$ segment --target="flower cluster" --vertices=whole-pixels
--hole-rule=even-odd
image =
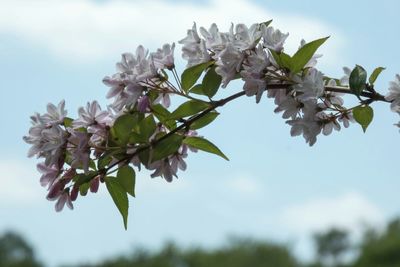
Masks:
[[[376,68],[367,81],[367,72],[358,64],[354,69],[344,68],[345,75],[340,79],[331,79],[316,68],[319,55],[316,51],[328,38],[323,38],[307,43],[302,39],[298,51],[292,56],[285,53],[284,45],[288,35],[270,26],[271,21],[247,26],[243,24],[232,25],[228,32],[220,32],[216,24],[212,24],[208,30],[202,27],[198,31],[195,23],[187,32],[187,36],[178,42],[182,45],[182,56],[188,63],[181,76],[177,73],[174,61],[175,44],[166,44],[150,54],[142,45],[138,46],[135,53],[125,53],[116,65],[117,73],[103,78],[103,83],[110,88],[105,96],[112,101],[104,110],[95,100],[78,109],[78,118],[74,119],[67,117],[64,100],[57,105],[48,104],[46,113],[42,115],[36,113],[31,118],[32,125],[24,139],[30,146],[28,157],[36,156],[45,159],[36,166],[41,175],[40,184],[48,189],[47,199],[56,201],[55,209],[60,212],[66,204],[71,210],[78,195],[97,192],[100,184],[104,183],[122,215],[126,228],[128,203],[127,194],[134,196],[135,172],[143,167],[153,172],[150,177],[161,177],[170,183],[180,170],[187,170],[185,160],[189,151],[196,152],[200,150],[227,158],[214,144],[197,134],[197,130],[214,121],[219,114],[216,109],[243,95],[254,97],[258,104],[264,94],[275,101],[275,113],[280,113],[290,127],[290,135],[295,136],[302,135],[307,143],[312,147],[320,134],[327,135],[340,130],[342,126],[346,128],[353,122],[359,123],[365,131],[374,116],[370,104],[376,101],[390,102],[392,111],[400,114],[400,75],[391,84],[386,98],[375,91],[374,82],[384,68]],[[213,99],[220,87],[226,88],[230,82],[237,79],[243,80],[243,90],[219,101]],[[344,107],[343,94],[353,94],[360,100],[360,104],[350,108]],[[169,110],[172,95],[177,95],[186,100],[173,110]]]
[[[168,112],[165,108],[170,106],[170,94],[179,92],[167,79],[164,69],[175,72],[174,55],[175,44],[165,44],[162,48],[151,54],[140,45],[137,49],[135,55],[128,53],[122,54],[122,60],[116,64],[118,73],[105,77],[103,81],[110,89],[106,96],[114,101],[103,111],[97,101],[88,102],[86,107],[80,107],[78,111],[78,118],[74,119],[69,118],[65,109],[65,102],[61,101],[58,105],[48,104],[46,113],[42,115],[37,113],[31,117],[32,126],[23,140],[31,146],[27,156],[32,157],[44,158],[44,162],[38,163],[37,168],[42,175],[40,179],[40,184],[48,189],[47,200],[56,201],[56,211],[61,211],[65,205],[72,209],[78,194],[85,195],[88,191],[97,192],[100,182],[104,182],[107,171],[116,166],[122,165],[121,157],[125,156],[134,165],[139,168],[143,165],[150,170],[154,170],[152,177],[160,176],[171,182],[174,176],[177,177],[177,170],[186,170],[186,164],[183,159],[187,157],[188,145],[182,144],[169,156],[155,160],[149,159],[141,160],[136,152],[138,148],[151,144],[158,137],[169,133],[171,128],[164,125],[155,115],[155,108],[160,112]],[[144,136],[139,136],[137,140],[116,141],[128,130],[126,123],[127,118],[143,124],[143,129],[138,129],[138,136],[145,130],[149,132]],[[183,136],[195,136],[197,132],[190,130],[179,133]],[[149,130],[149,124],[155,126]],[[132,131],[137,125],[131,125]]]

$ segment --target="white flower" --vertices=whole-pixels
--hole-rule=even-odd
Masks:
[[[327,136],[328,135],[332,133],[332,132],[334,128],[337,132],[338,131],[340,130],[340,126],[338,122],[336,121],[336,117],[334,116],[329,115],[324,112],[318,112],[316,116],[321,123],[322,125],[322,133]]]
[[[47,106],[47,113],[43,115],[43,119],[46,123],[49,126],[55,124],[62,124],[67,114],[67,112],[65,109],[65,102],[63,99],[57,106],[57,108],[54,104],[50,103]]]
[[[303,113],[303,117],[298,117],[293,120],[288,120],[286,123],[292,126],[290,133],[291,133],[291,136],[297,136],[302,134],[307,143],[311,146],[316,142],[318,136],[322,130],[322,126],[320,122],[316,120],[317,104],[316,100],[311,100],[304,103],[304,107],[302,109]]]
[[[205,39],[205,44],[207,49],[212,50],[212,51],[217,53],[221,51],[226,47],[227,43],[232,41],[233,39],[233,34],[219,32],[217,25],[214,22],[210,27],[208,32],[205,28],[201,27],[200,31],[202,35]]]
[[[263,93],[267,89],[267,85],[265,77],[265,72],[267,67],[270,63],[268,59],[268,56],[261,46],[258,46],[255,51],[252,51],[249,56],[247,56],[245,61],[242,66],[243,66],[243,70],[241,72],[242,79],[245,81],[244,87],[243,87],[245,91],[247,96],[251,96],[256,95],[256,102],[259,102]]]
[[[79,118],[73,121],[73,126],[74,128],[89,127],[98,124],[102,124],[106,125],[110,124],[111,119],[109,113],[106,111],[102,111],[100,106],[97,101],[87,102],[86,108],[80,107],[78,111]]]
[[[67,207],[72,210],[73,208],[73,206],[70,194],[69,195],[69,191],[63,191],[61,195],[59,196],[57,201],[55,205],[55,209],[57,213],[58,212],[62,211],[66,203]]]
[[[243,24],[237,24],[235,28],[236,34],[235,32],[235,37],[234,46],[240,50],[241,51],[249,49],[253,49],[257,44],[261,38],[262,33],[260,30],[260,26],[257,22],[257,24],[253,24],[250,28]]]
[[[169,44],[164,44],[162,48],[163,49],[159,49],[155,52],[151,53],[151,57],[154,63],[155,68],[161,69],[165,69],[165,68],[170,70],[174,68],[174,53],[175,43],[173,43],[172,46]]]
[[[354,122],[355,121],[351,112],[343,112],[338,118],[339,121],[342,122],[344,127],[347,128],[349,127],[350,123],[350,122]]]
[[[298,99],[303,102],[311,99],[315,99],[323,95],[324,91],[324,87],[323,74],[315,68],[310,68],[306,73],[303,78],[295,77],[294,80],[298,83],[293,86],[293,89],[297,92],[302,93],[298,95]]]
[[[340,80],[340,85],[343,86],[349,86],[349,78],[352,70],[351,69],[347,67],[343,67],[344,75]]]
[[[196,24],[194,23],[192,29],[187,31],[187,37],[186,37],[177,43],[183,44],[182,51],[182,57],[188,61],[187,68],[202,63],[210,61],[211,58],[207,50],[205,40],[201,39],[200,38],[197,32]]]
[[[168,158],[164,158],[166,159],[161,160],[151,163],[148,167],[149,170],[156,170],[151,175],[152,178],[159,176],[163,177],[167,182],[172,182],[173,178],[173,176],[177,177],[176,172],[175,170],[175,173]]]
[[[37,163],[37,169],[42,175],[40,179],[40,182],[41,186],[45,187],[47,186],[51,186],[59,175],[60,174],[60,170],[54,165],[48,166],[47,165],[43,163],[39,163],[38,165]]]
[[[217,74],[219,74],[222,78],[222,87],[225,88],[231,80],[235,78],[236,75],[240,70],[244,57],[244,55],[239,51],[231,44],[229,43],[225,49],[219,54],[219,60],[216,62],[217,66],[215,70]]]
[[[263,24],[264,25],[261,25],[264,47],[271,49],[277,52],[281,52],[283,49],[283,45],[289,34],[290,33],[284,34],[279,30],[276,30],[275,31],[273,27],[267,27]]]
[[[303,106],[303,104],[295,99],[294,97],[290,96],[288,96],[282,101],[274,111],[275,113],[282,112],[283,110],[282,118],[286,119],[290,118],[295,119],[299,113]]]
[[[392,102],[391,105],[391,110],[394,112],[400,112],[400,75],[398,74],[397,73],[395,80],[390,82],[389,92],[385,97],[385,99]]]
[[[82,169],[87,173],[89,169],[90,151],[89,142],[89,138],[87,133],[74,130],[70,128],[69,128],[71,136],[69,138],[69,142],[73,145],[67,149],[71,154],[72,157],[71,166],[72,167],[76,169]]]

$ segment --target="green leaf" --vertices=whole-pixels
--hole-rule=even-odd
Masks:
[[[191,129],[194,130],[202,128],[207,125],[214,121],[219,114],[218,112],[210,112],[199,119],[194,121],[190,126]]]
[[[358,65],[356,65],[356,66],[352,71],[350,75],[349,80],[350,89],[353,93],[359,97],[362,91],[365,89],[367,77],[367,73],[364,68]]]
[[[112,128],[111,127],[111,132],[113,140],[114,141],[119,144],[126,144],[128,143],[130,134],[135,127],[138,123],[138,117],[131,114],[126,114],[117,118]]]
[[[87,174],[81,173],[78,174],[73,177],[73,181],[79,186],[85,183],[87,183],[91,181],[96,175],[96,172],[94,171],[89,171]]]
[[[353,109],[353,116],[357,123],[358,122],[360,124],[364,132],[365,132],[370,123],[372,122],[374,113],[373,114],[373,109],[369,106],[359,106]]]
[[[127,165],[124,165],[118,169],[117,176],[117,180],[124,190],[129,194],[134,197],[135,197],[135,172],[133,168]]]
[[[176,134],[174,134],[157,143],[154,147],[152,151],[152,156],[151,161],[153,162],[164,158],[176,152],[182,144],[183,136]]]
[[[190,93],[192,93],[200,95],[205,95],[205,93],[204,93],[202,88],[202,84],[198,84],[194,86],[190,89]]]
[[[229,160],[218,147],[217,147],[209,141],[203,138],[199,137],[186,137],[182,142],[194,148],[196,148],[200,150],[218,155],[227,160]]]
[[[214,63],[214,61],[211,61],[203,63],[185,69],[181,76],[182,88],[186,93],[193,85],[194,85],[201,75],[204,70]]]
[[[176,128],[176,121],[170,119],[171,112],[170,112],[160,104],[158,104],[151,107],[153,113],[159,121],[165,125],[169,130],[172,130]]]
[[[110,195],[122,216],[124,224],[125,229],[127,230],[127,226],[128,212],[129,205],[127,193],[117,180],[113,177],[106,177],[105,182],[106,182],[106,186]]]
[[[289,55],[282,52],[281,53],[277,53],[277,52],[271,49],[269,50],[277,63],[281,68],[285,68],[291,70],[292,66],[291,68],[292,63],[292,59]]]
[[[267,27],[271,24],[273,20],[272,19],[265,22],[259,24],[261,25],[263,24]]]
[[[84,183],[79,186],[79,191],[81,196],[86,196],[88,191],[90,187],[90,183]]]
[[[148,140],[155,131],[156,129],[156,123],[153,116],[151,115],[148,116],[139,122],[141,123],[138,124],[139,128],[139,134],[141,138],[145,141],[149,141]]]
[[[97,164],[97,166],[99,170],[103,169],[109,165],[112,159],[111,155],[103,155],[98,159]]]
[[[325,37],[325,38],[318,39],[306,44],[297,51],[293,56],[291,62],[291,70],[293,73],[297,73],[301,71],[304,67],[310,60],[317,50],[329,37]]]
[[[373,85],[380,74],[384,69],[385,71],[385,68],[383,67],[377,67],[370,76],[369,78],[369,82],[372,86]]]
[[[203,79],[202,84],[202,90],[204,94],[210,98],[211,98],[215,95],[221,84],[222,78],[222,77],[215,72],[216,65],[215,67],[215,65],[208,69],[208,70]]]
[[[198,101],[194,100],[190,100],[182,104],[170,115],[170,119],[177,119],[187,117],[198,113],[208,108],[210,105],[206,102]]]

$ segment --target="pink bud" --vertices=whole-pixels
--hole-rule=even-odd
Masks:
[[[49,190],[49,192],[47,196],[46,197],[48,200],[53,201],[60,197],[61,193],[62,195],[62,190],[64,189],[65,185],[64,181],[60,180],[57,180],[57,181],[53,183]]]
[[[75,184],[72,189],[71,191],[70,198],[71,196],[71,201],[75,201],[77,199],[79,192],[79,186],[76,185],[78,184]]]
[[[95,177],[90,183],[90,190],[92,193],[96,193],[98,191],[100,179],[100,176],[99,175]]]

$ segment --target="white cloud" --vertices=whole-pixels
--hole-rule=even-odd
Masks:
[[[45,197],[45,189],[40,186],[39,180],[40,174],[36,172],[36,168],[31,164],[27,164],[23,162],[15,160],[0,160],[0,168],[1,172],[0,177],[0,204],[27,204],[37,200]]]
[[[384,217],[378,207],[369,201],[366,197],[359,193],[355,192],[351,192],[346,194],[330,198],[326,197],[318,198],[299,204],[291,206],[285,209],[282,214],[282,223],[288,227],[289,229],[298,233],[309,233],[323,230],[334,226],[344,228],[354,232],[359,232],[361,227],[365,224],[380,225],[384,222]]]
[[[193,21],[208,27],[212,22],[216,22],[222,30],[227,30],[231,22],[237,23],[242,22],[249,24],[274,18],[274,26],[289,32],[291,36],[288,42],[288,50],[292,51],[296,49],[302,37],[309,40],[329,35],[334,35],[323,50],[328,55],[325,62],[331,64],[336,61],[338,52],[343,40],[341,34],[334,28],[318,20],[294,14],[279,14],[245,0],[230,1],[228,6],[224,0],[212,0],[207,4],[198,4],[181,2],[173,3],[161,0],[147,1],[109,1],[102,3],[96,3],[91,0],[2,0],[0,12],[0,33],[11,34],[22,40],[37,46],[46,48],[57,57],[75,62],[93,62],[97,60],[111,57],[118,58],[121,52],[132,51],[139,43],[155,48],[166,42],[172,42],[181,39],[185,36],[186,30],[192,26]]]
[[[235,175],[237,176],[232,178],[227,179],[227,185],[229,189],[235,192],[235,194],[238,193],[244,195],[251,195],[253,196],[258,194],[262,192],[261,191],[260,189],[261,185],[257,179],[251,175],[247,174],[243,174],[239,175]]]

